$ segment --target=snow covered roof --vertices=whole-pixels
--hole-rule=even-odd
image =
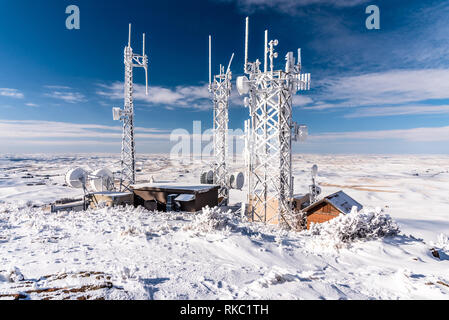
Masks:
[[[156,188],[161,189],[167,189],[186,190],[190,190],[199,192],[204,191],[208,191],[215,188],[219,188],[218,187],[217,185],[205,184],[195,184],[185,183],[183,184],[179,183],[142,183],[140,184],[131,185],[133,189]]]
[[[325,202],[330,204],[340,211],[342,214],[347,214],[351,212],[353,206],[355,206],[359,212],[363,207],[363,206],[344,192],[341,190],[337,192],[327,196],[304,209],[304,211],[308,211],[321,203]]]
[[[346,214],[351,212],[353,206],[356,206],[358,211],[362,209],[364,207],[363,206],[344,192],[343,191],[339,191],[326,197],[324,198],[326,199],[337,208],[341,212]]]
[[[195,200],[195,195],[193,194],[180,194],[179,196],[175,198],[175,202],[176,201],[186,202]]]

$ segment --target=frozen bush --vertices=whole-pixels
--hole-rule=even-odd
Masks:
[[[234,228],[238,222],[236,217],[232,214],[231,210],[226,212],[222,211],[219,207],[214,207],[212,208],[206,207],[202,209],[202,213],[195,216],[194,220],[184,229],[188,230],[192,230],[197,231],[202,233],[206,233],[217,230],[224,231],[228,231]]]
[[[444,252],[449,252],[449,237],[446,235],[442,233],[440,233],[437,238],[437,242],[436,243],[432,241],[429,243],[433,246],[439,250],[443,251]]]
[[[316,236],[323,238],[330,239],[335,243],[346,243],[351,242],[357,239],[373,239],[395,235],[399,232],[399,228],[387,213],[385,215],[381,209],[366,208],[357,213],[356,211],[346,215],[342,214],[335,218],[327,222],[319,224],[312,224],[310,228],[307,232],[309,235]]]

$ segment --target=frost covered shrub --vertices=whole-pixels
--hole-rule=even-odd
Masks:
[[[17,267],[10,267],[9,270],[0,270],[0,282],[17,282],[25,280],[23,275]]]
[[[448,252],[449,254],[449,236],[446,235],[442,233],[438,235],[436,243],[432,241],[430,243],[431,245],[440,250],[444,252]]]
[[[307,232],[309,235],[318,236],[322,238],[331,239],[335,244],[351,242],[357,239],[372,239],[396,235],[399,231],[399,227],[397,225],[388,214],[384,214],[380,208],[376,209],[366,208],[357,213],[356,211],[346,215],[342,214],[335,218],[327,222],[319,224],[312,224],[310,228]]]
[[[192,230],[204,233],[206,233],[217,230],[224,231],[229,231],[235,227],[237,222],[235,217],[230,210],[226,212],[223,211],[218,207],[209,208],[207,205],[206,207],[202,209],[202,213],[195,216],[194,220],[184,229],[188,230]]]

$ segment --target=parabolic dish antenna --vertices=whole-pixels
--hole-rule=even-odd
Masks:
[[[65,178],[67,185],[73,188],[83,188],[87,180],[88,173],[82,168],[80,167],[76,167],[71,169],[66,173]]]
[[[202,172],[200,176],[200,183],[203,184],[207,184],[207,172]]]
[[[237,76],[236,83],[237,89],[240,95],[243,95],[248,93],[249,91],[249,81],[247,77],[245,76],[239,76],[238,78]]]
[[[210,170],[207,172],[206,179],[207,184],[213,184],[214,178],[214,171],[212,170]]]
[[[98,169],[92,173],[92,178],[90,181],[90,185],[91,187],[95,192],[110,191],[114,188],[113,182],[114,182],[113,178],[113,174],[109,169],[105,168],[101,169]]]
[[[236,172],[230,175],[230,184],[231,188],[240,190],[241,189],[243,188],[244,184],[244,174],[241,172]]]

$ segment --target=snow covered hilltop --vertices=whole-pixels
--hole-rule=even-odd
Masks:
[[[13,155],[0,159],[0,299],[265,299],[449,299],[449,175],[449,156],[414,156],[310,155],[294,156],[293,161],[296,179],[295,193],[306,193],[308,169],[315,162],[321,169],[318,179],[325,195],[342,189],[366,206],[359,215],[344,215],[303,232],[286,232],[272,226],[251,223],[231,213],[209,208],[198,214],[178,212],[153,212],[143,208],[123,207],[90,209],[84,212],[50,213],[42,210],[40,206],[64,197],[80,197],[80,190],[64,187],[64,174],[71,165],[118,167],[117,156],[76,156]],[[176,180],[187,183],[199,181],[199,174],[207,165],[198,162],[182,166],[163,155],[140,155],[137,164],[143,179],[154,179]],[[234,189],[230,200],[238,203],[243,195]]]

